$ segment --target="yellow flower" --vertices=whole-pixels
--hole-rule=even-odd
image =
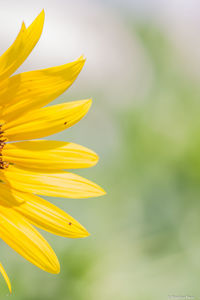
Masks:
[[[27,72],[10,77],[25,60],[38,41],[42,32],[44,20],[44,10],[27,29],[24,22],[16,39],[9,49],[0,57],[0,105],[1,109],[0,124],[0,232],[0,238],[21,255],[39,268],[51,273],[59,273],[60,269],[58,260],[54,252],[47,242],[32,225],[36,226],[57,235],[72,238],[85,237],[89,235],[85,228],[69,215],[52,204],[36,195],[42,195],[72,198],[82,198],[98,196],[105,194],[104,190],[90,181],[72,173],[63,171],[65,169],[85,168],[95,165],[99,157],[92,151],[82,146],[68,142],[44,140],[39,139],[65,129],[75,124],[87,113],[91,105],[91,99],[75,101],[41,108],[64,92],[76,79],[84,64],[85,60],[82,56],[77,61],[60,66],[42,70]],[[11,292],[11,287],[9,279],[1,263],[0,270],[6,281]],[[30,139],[38,139],[34,141]]]

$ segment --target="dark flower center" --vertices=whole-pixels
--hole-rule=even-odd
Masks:
[[[9,162],[3,161],[3,158],[2,151],[6,143],[6,139],[5,139],[3,134],[5,133],[2,130],[2,125],[0,125],[0,169],[3,169],[8,168],[9,164]]]

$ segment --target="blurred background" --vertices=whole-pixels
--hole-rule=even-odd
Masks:
[[[86,55],[87,61],[79,77],[70,89],[58,99],[54,103],[93,97],[93,105],[88,115],[75,126],[50,138],[79,143],[96,151],[100,157],[99,165],[91,169],[76,171],[80,174],[100,184],[108,192],[105,197],[93,199],[49,199],[55,204],[62,208],[82,223],[91,234],[90,238],[74,240],[58,237],[43,233],[58,255],[61,265],[61,273],[57,275],[48,274],[38,269],[23,259],[1,241],[0,258],[11,279],[13,290],[12,298],[23,300],[95,300],[143,300],[168,299],[172,295],[200,298],[199,278],[200,274],[200,97],[200,5],[198,0],[96,0],[16,1],[1,1],[0,20],[0,50],[2,54],[13,41],[19,30],[22,19],[28,25],[44,7],[46,15],[44,31],[40,41],[28,59],[18,71],[19,72],[54,66],[74,60],[82,54]],[[4,299],[8,294],[6,284],[1,276],[0,281],[0,298]]]

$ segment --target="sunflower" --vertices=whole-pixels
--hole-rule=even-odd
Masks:
[[[44,195],[56,197],[79,198],[95,197],[105,194],[104,190],[94,183],[75,174],[63,170],[90,167],[97,163],[98,157],[93,151],[74,143],[50,140],[43,140],[42,138],[66,129],[78,122],[88,111],[91,105],[91,99],[82,100],[44,107],[61,94],[74,82],[86,61],[82,56],[75,61],[61,66],[35,71],[12,75],[28,56],[38,41],[42,32],[44,21],[44,11],[42,11],[28,28],[23,22],[16,40],[0,58],[0,146],[0,238],[26,259],[43,270],[52,273],[59,273],[60,269],[59,262],[54,251],[34,226],[60,236],[71,238],[87,237],[89,234],[85,228],[68,214],[46,200],[42,199],[37,195]],[[9,279],[1,263],[0,270],[11,292],[11,287]]]

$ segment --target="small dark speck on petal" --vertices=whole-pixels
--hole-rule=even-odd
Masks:
[[[72,225],[72,223],[70,222],[67,224]]]
[[[64,122],[64,125],[68,124],[66,123],[68,122]]]

